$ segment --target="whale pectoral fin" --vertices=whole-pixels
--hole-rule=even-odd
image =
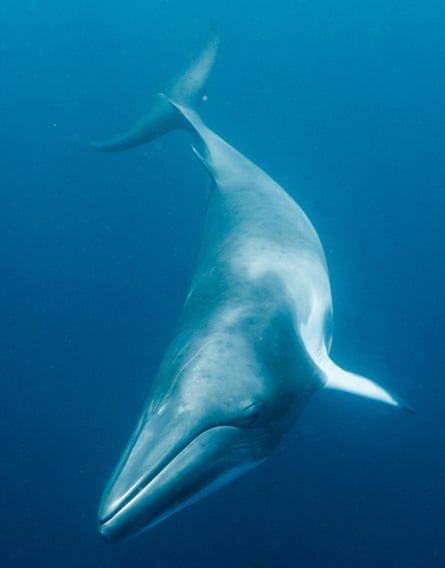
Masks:
[[[405,403],[371,380],[356,374],[344,370],[335,364],[331,359],[327,359],[322,366],[324,373],[326,382],[324,386],[329,389],[338,390],[379,401],[397,407],[414,414],[414,410]]]

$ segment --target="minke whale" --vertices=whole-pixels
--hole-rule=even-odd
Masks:
[[[332,338],[332,302],[326,259],[318,236],[308,217],[286,191],[257,166],[207,127],[198,112],[210,74],[218,55],[220,38],[217,26],[212,24],[207,41],[190,65],[172,81],[165,91],[156,95],[148,111],[135,126],[123,134],[104,142],[91,143],[100,151],[119,151],[147,143],[174,129],[183,128],[191,134],[194,152],[211,179],[212,187],[207,209],[200,255],[178,326],[151,387],[139,421],[104,491],[99,510],[99,531],[106,540],[117,541],[149,528],[264,461],[295,422],[310,397],[319,389],[337,389],[410,410],[399,399],[373,381],[342,369],[329,356]]]

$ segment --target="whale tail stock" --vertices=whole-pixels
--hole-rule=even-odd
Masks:
[[[220,34],[216,23],[212,19],[206,42],[200,51],[186,68],[173,79],[167,87],[164,93],[156,94],[147,113],[142,116],[140,120],[125,132],[107,140],[90,142],[90,146],[99,151],[110,152],[125,150],[148,143],[175,129],[187,127],[183,114],[176,106],[195,110],[204,96],[209,77],[217,59],[220,45]]]

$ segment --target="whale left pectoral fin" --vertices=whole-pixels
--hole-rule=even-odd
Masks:
[[[414,410],[404,402],[371,380],[361,376],[344,370],[332,361],[328,359],[323,363],[323,369],[325,377],[325,388],[347,392],[352,394],[379,401],[404,410],[410,413],[415,414]]]

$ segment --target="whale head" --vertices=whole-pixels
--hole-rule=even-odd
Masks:
[[[138,424],[104,492],[99,511],[99,531],[106,540],[118,541],[152,527],[180,509],[227,483],[257,465],[265,459],[294,421],[296,413],[317,386],[316,381],[308,381],[306,368],[295,360],[294,334],[282,330],[290,326],[275,323],[269,334],[266,329],[257,335],[257,342],[247,342],[242,334],[213,334],[210,338],[194,336],[187,342],[179,335],[170,348],[155,380]],[[299,381],[297,376],[306,376],[305,381]]]

